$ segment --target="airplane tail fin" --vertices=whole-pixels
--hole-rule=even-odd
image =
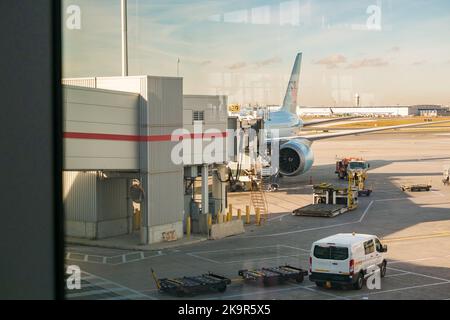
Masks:
[[[299,77],[302,57],[302,53],[298,53],[296,57],[286,92],[281,110],[289,112],[296,114],[297,103],[298,87]]]

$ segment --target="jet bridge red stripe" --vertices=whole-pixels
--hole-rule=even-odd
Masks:
[[[185,139],[198,139],[218,137],[226,137],[228,132],[212,133],[199,133],[195,134],[173,135],[153,135],[149,136],[141,135],[130,135],[112,134],[94,133],[72,132],[64,132],[64,138],[73,139],[103,140],[116,141],[148,142],[154,142],[171,141],[173,136],[176,140]]]

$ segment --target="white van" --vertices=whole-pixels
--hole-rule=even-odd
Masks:
[[[356,289],[361,289],[364,282],[364,278],[379,269],[381,278],[385,276],[387,263],[386,258],[387,246],[382,244],[377,237],[373,235],[350,233],[341,233],[313,242],[310,255],[310,274],[309,279],[314,282],[319,286],[346,285],[351,285]]]

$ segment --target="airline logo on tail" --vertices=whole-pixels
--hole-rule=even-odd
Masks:
[[[290,85],[291,93],[291,101],[294,101],[296,105],[298,93],[298,90],[297,81],[292,81],[288,84]]]
[[[297,101],[298,89],[298,85],[300,70],[302,55],[302,53],[298,53],[296,57],[295,61],[287,88],[283,103],[283,104],[280,110],[296,114]]]

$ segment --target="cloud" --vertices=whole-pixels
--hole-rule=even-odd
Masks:
[[[340,54],[334,54],[329,56],[315,62],[314,63],[316,64],[325,65],[326,67],[331,69],[334,68],[338,67],[338,65],[346,62],[347,61],[346,57]]]
[[[273,57],[268,59],[256,62],[256,66],[259,67],[263,67],[269,65],[278,63],[282,61],[280,57]]]
[[[416,61],[411,64],[413,66],[418,66],[422,65],[426,63],[426,60],[418,60],[420,61]]]
[[[388,65],[389,63],[386,61],[380,58],[373,58],[369,59],[365,59],[357,60],[348,65],[347,69],[348,68],[351,69],[355,69],[367,67],[383,67]]]
[[[238,62],[233,64],[229,66],[228,65],[228,69],[232,70],[236,70],[244,68],[248,65],[247,64],[246,62]]]
[[[210,64],[213,62],[210,60],[206,60],[201,62],[200,61],[200,66],[205,66]]]
[[[392,47],[388,52],[399,52],[400,51],[400,47],[396,46]]]

